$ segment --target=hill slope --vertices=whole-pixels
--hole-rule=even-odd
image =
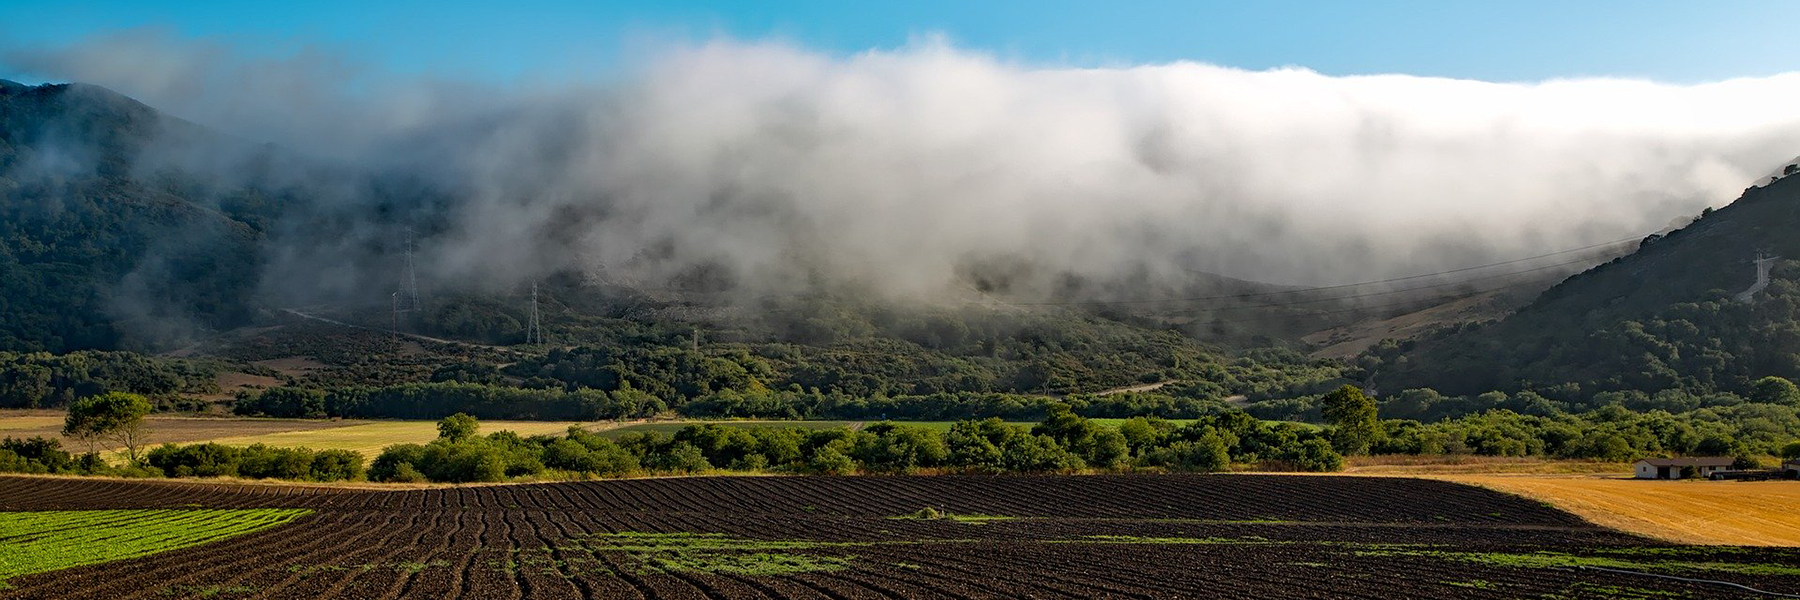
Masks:
[[[255,280],[257,225],[269,205],[250,191],[221,194],[194,189],[194,182],[175,171],[144,172],[151,163],[140,158],[205,141],[207,134],[195,125],[166,117],[141,104],[102,88],[79,85],[28,86],[0,81],[0,288],[0,348],[60,351],[117,347],[130,329],[138,340],[155,340],[171,333],[170,324],[222,327],[242,321]]]
[[[1566,280],[1515,313],[1499,321],[1375,351],[1378,363],[1376,380],[1385,392],[1424,386],[1455,395],[1500,391],[1531,390],[1557,400],[1585,400],[1605,391],[1653,393],[1673,389],[1691,393],[1746,392],[1753,380],[1768,375],[1800,378],[1800,259],[1800,238],[1792,234],[1800,224],[1800,178],[1791,177],[1748,189],[1737,201],[1667,235],[1647,237],[1637,251]],[[1753,261],[1761,250],[1781,257],[1773,263],[1770,283],[1746,304],[1731,297],[1749,288],[1757,278]]]

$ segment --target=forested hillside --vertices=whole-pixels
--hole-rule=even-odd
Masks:
[[[154,344],[196,328],[225,328],[245,321],[257,280],[259,224],[267,219],[273,208],[250,187],[231,191],[203,188],[176,170],[155,170],[141,159],[146,152],[172,150],[147,147],[153,140],[181,140],[203,135],[196,126],[165,117],[149,108],[104,89],[78,85],[25,86],[0,81],[0,290],[0,349],[62,351]]]
[[[1556,401],[1591,404],[1673,394],[1688,398],[1717,393],[1750,395],[1753,383],[1764,376],[1800,377],[1800,240],[1800,178],[1791,177],[1749,189],[1730,206],[1703,214],[1691,224],[1667,235],[1647,237],[1638,251],[1566,280],[1527,306],[1500,321],[1448,331],[1427,339],[1375,348],[1368,357],[1379,389],[1387,393],[1425,386],[1450,395],[1528,391]],[[1761,251],[1774,256],[1769,284],[1744,303],[1732,298],[1756,282],[1755,260]]]

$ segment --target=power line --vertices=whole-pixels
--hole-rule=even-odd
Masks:
[[[1237,294],[1157,299],[1037,302],[1024,302],[1010,303],[1014,306],[1070,306],[1140,304],[1250,298],[1350,288],[1420,279],[1526,262],[1555,256],[1605,247],[1643,239],[1638,236],[1533,256],[1430,273],[1362,282],[1305,288]]]

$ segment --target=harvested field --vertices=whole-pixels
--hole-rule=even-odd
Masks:
[[[214,442],[234,446],[246,446],[259,443],[281,447],[307,447],[315,450],[342,449],[360,452],[368,460],[373,460],[385,446],[404,443],[427,443],[438,437],[437,421],[414,421],[323,420],[153,415],[147,418],[151,434],[149,444]],[[21,437],[43,436],[61,439],[64,448],[74,452],[86,451],[85,442],[60,436],[64,418],[62,410],[0,411],[0,436]],[[570,425],[580,425],[589,430],[599,431],[620,425],[612,422],[587,423],[540,421],[485,421],[481,425],[484,432],[509,430],[524,436],[543,434],[563,434]],[[110,452],[109,459],[118,461],[119,452]]]
[[[199,417],[168,415],[153,415],[147,418],[150,434],[149,443],[153,445],[170,442],[183,443],[212,440],[229,437],[256,436],[279,433],[330,429],[363,423],[359,421],[341,421],[247,418]],[[60,436],[64,420],[63,411],[31,410],[0,410],[0,436],[21,438],[39,436],[61,439],[64,448],[76,452],[86,452],[86,444],[77,440]]]
[[[1732,581],[1770,590],[1800,593],[1800,552],[1781,549],[1672,546],[1620,533],[1522,498],[1442,481],[1365,477],[1123,475],[1119,476],[678,478],[377,491],[307,487],[23,477],[0,478],[0,510],[65,510],[166,507],[311,509],[287,526],[119,562],[15,577],[8,598],[1155,598],[1215,597],[1512,598],[1736,598],[1744,590],[1622,572],[1633,571]],[[974,519],[926,519],[907,517],[927,506]]]
[[[1488,487],[1544,501],[1600,524],[1652,537],[1683,543],[1758,546],[1800,546],[1800,481],[1687,481],[1639,480],[1622,477],[1567,476],[1445,475],[1443,479]]]

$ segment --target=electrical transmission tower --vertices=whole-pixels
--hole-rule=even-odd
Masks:
[[[413,229],[410,225],[407,229],[405,248],[405,270],[404,289],[409,305],[408,310],[416,310],[420,308],[420,303],[413,252],[414,253]]]
[[[544,338],[541,323],[539,304],[538,283],[534,280],[531,287],[531,302],[528,314],[528,323],[525,344],[544,344]]]
[[[1751,287],[1733,297],[1739,303],[1749,303],[1753,301],[1755,294],[1766,288],[1770,282],[1769,273],[1774,262],[1778,257],[1769,254],[1765,251],[1759,250],[1754,261],[1756,269],[1756,278]]]
[[[391,331],[397,339],[399,335],[400,314],[420,310],[420,305],[413,253],[413,227],[407,226],[404,250],[404,271],[402,275],[400,288],[391,295]],[[404,307],[401,299],[404,294]]]

